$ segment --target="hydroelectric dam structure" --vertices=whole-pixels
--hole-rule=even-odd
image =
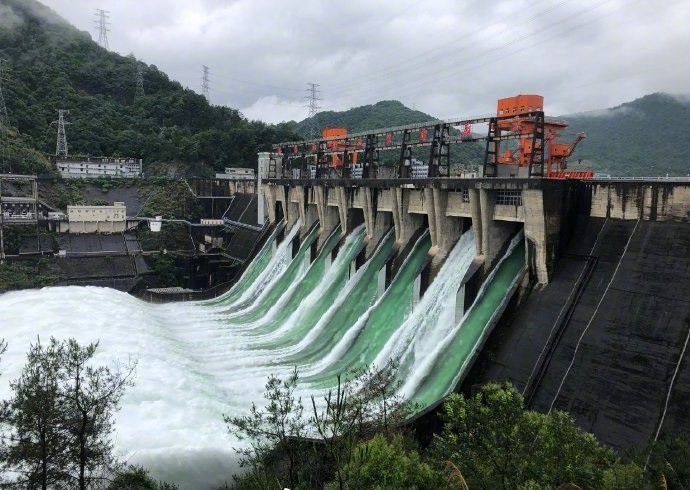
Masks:
[[[540,96],[520,96],[499,101],[496,114],[488,117],[438,121],[352,134],[331,128],[318,140],[275,144],[273,152],[260,154],[259,165],[265,178],[261,187],[269,223],[285,223],[288,230],[296,228],[294,248],[309,238],[313,253],[319,253],[333,233],[348,236],[363,227],[364,244],[351,263],[351,274],[372,260],[386,239],[394,244],[384,266],[378,267],[378,288],[385,293],[424,239],[425,256],[416,268],[411,304],[439,302],[446,306],[442,316],[432,318],[433,327],[409,325],[404,347],[387,353],[414,357],[416,369],[402,375],[420,381],[406,392],[424,411],[458,388],[470,393],[474,386],[493,380],[509,380],[522,391],[529,408],[569,410],[581,426],[616,448],[640,448],[663,433],[681,430],[689,420],[684,409],[690,388],[685,357],[690,331],[690,178],[595,178],[594,173],[568,170],[567,160],[584,134],[568,145],[557,140],[567,123],[544,116]],[[478,176],[451,175],[450,144],[484,144],[484,164]],[[363,329],[356,338],[364,343],[384,333]],[[421,168],[411,154],[428,150],[428,164]],[[393,152],[396,163],[392,167],[381,164],[383,152]],[[468,257],[458,265],[454,261],[460,247]],[[390,343],[402,333],[393,327]]]
[[[79,342],[100,340],[104,359],[139,358],[137,383],[126,395],[117,418],[117,447],[161,478],[194,488],[201,481],[216,485],[241,441],[229,440],[221,414],[245,415],[253,403],[260,405],[267,376],[288,376],[296,366],[300,374],[298,397],[318,396],[355,370],[396,360],[399,394],[417,404],[417,428],[433,418],[434,410],[451,391],[472,392],[475,387],[492,380],[510,380],[523,394],[530,408],[569,410],[581,426],[615,448],[639,448],[661,434],[687,428],[690,379],[686,350],[690,335],[690,181],[686,179],[598,179],[591,173],[568,170],[567,161],[576,143],[558,143],[558,132],[566,123],[544,117],[540,96],[520,96],[500,101],[496,115],[432,122],[349,135],[333,128],[318,140],[282,143],[259,155],[258,180],[211,179],[193,184],[209,188],[205,195],[255,194],[263,236],[260,247],[232,287],[212,299],[157,304],[104,288],[52,288],[3,294],[0,299],[10,347],[3,360],[3,382],[20,372],[26,347],[37,336],[76,337]],[[449,147],[458,144],[484,145],[482,170],[471,176],[452,171]],[[394,153],[396,164],[384,164],[384,152]],[[0,398],[8,394],[5,385],[0,385]],[[416,158],[427,151],[424,165]]]

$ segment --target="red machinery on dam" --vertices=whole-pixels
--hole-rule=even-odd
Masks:
[[[568,170],[567,163],[577,145],[585,136],[581,131],[571,143],[560,141],[561,132],[569,125],[565,121],[545,117],[543,109],[543,97],[539,95],[519,95],[499,100],[495,115],[463,119],[439,120],[348,134],[346,128],[329,128],[324,130],[320,139],[274,144],[268,171],[269,178],[428,178],[451,177],[450,145],[466,143],[485,143],[482,177],[523,177],[592,179],[594,173]],[[381,152],[397,152],[397,165],[384,165],[381,161]],[[413,157],[420,155],[420,148],[429,148],[427,164]]]

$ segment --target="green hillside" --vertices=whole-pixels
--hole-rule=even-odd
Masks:
[[[351,133],[381,128],[392,127],[435,120],[435,117],[419,111],[408,108],[399,101],[387,100],[371,105],[362,106],[339,112],[333,111],[325,111],[317,114],[312,118],[308,118],[298,123],[294,122],[284,123],[279,126],[294,131],[304,138],[309,137],[312,126],[318,128],[319,132],[325,128],[334,127],[344,127]],[[477,144],[451,145],[451,163],[478,164],[483,161],[484,146]],[[419,149],[414,152],[415,157],[427,162],[429,158],[429,149]],[[399,155],[386,154],[382,156],[384,162],[389,163],[397,162]]]
[[[434,120],[434,117],[419,111],[408,108],[399,101],[389,100],[370,105],[352,108],[346,111],[339,112],[333,111],[325,111],[317,114],[312,118],[306,119],[296,124],[296,132],[306,138],[313,123],[320,129],[331,127],[345,127],[350,132],[359,132],[372,129],[389,127]]]
[[[1,0],[0,57],[7,59],[4,86],[4,94],[12,130],[3,134],[4,146],[14,147],[10,154],[14,172],[45,172],[47,161],[26,148],[54,155],[56,131],[49,123],[57,119],[57,109],[69,109],[67,133],[69,153],[105,156],[118,155],[144,158],[146,170],[155,168],[164,173],[171,167],[193,174],[207,173],[225,166],[256,166],[256,152],[269,148],[270,143],[296,137],[284,128],[245,119],[237,110],[208,104],[204,97],[170,79],[153,65],[147,66],[132,56],[126,57],[107,51],[96,44],[88,33],[77,30],[48,8],[33,0]],[[138,64],[143,72],[145,95],[135,101],[135,80]],[[161,161],[166,165],[153,165]]]
[[[690,100],[661,93],[654,93],[607,110],[562,116],[571,124],[564,136],[565,139],[572,139],[577,131],[584,131],[587,137],[576,150],[571,162],[582,159],[582,166],[619,176],[662,176],[668,174],[672,176],[685,176],[690,174],[690,139],[687,135],[687,129],[690,124]],[[580,168],[574,162],[570,168]]]

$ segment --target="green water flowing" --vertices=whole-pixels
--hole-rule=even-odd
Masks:
[[[452,391],[467,367],[479,343],[486,334],[486,329],[497,311],[506,299],[506,294],[525,267],[525,250],[524,241],[520,241],[498,266],[494,275],[486,286],[480,297],[476,299],[471,309],[463,319],[462,323],[449,342],[435,358],[432,368],[411,399],[419,405],[421,410],[431,405]]]
[[[290,262],[287,268],[280,276],[277,280],[270,285],[268,291],[262,294],[256,302],[239,313],[226,319],[226,323],[238,325],[254,322],[265,316],[269,310],[288,290],[292,284],[293,285],[299,281],[300,276],[304,273],[306,265],[306,256],[318,234],[318,228],[314,227],[302,242],[297,253]]]
[[[380,269],[385,265],[392,251],[394,240],[393,233],[389,233],[366,265],[358,271],[351,280],[355,281],[345,297],[338,301],[338,294],[334,291],[330,291],[322,297],[321,302],[329,311],[316,319],[326,322],[324,328],[310,338],[309,343],[297,352],[287,357],[289,363],[307,364],[317,361],[327,354],[346,332],[368,308],[376,299],[378,292],[378,284],[377,277]],[[300,334],[303,338],[307,331],[300,329]],[[347,263],[342,274],[347,274]]]
[[[297,339],[301,338],[305,332],[310,331],[328,309],[329,303],[322,299],[328,297],[337,297],[347,281],[347,273],[350,263],[360,251],[363,245],[365,231],[363,227],[353,232],[341,249],[338,257],[331,267],[342,270],[336,271],[334,278],[329,277],[334,274],[333,270],[326,271],[326,259],[332,252],[335,246],[341,239],[339,229],[331,235],[305,275],[288,299],[268,321],[260,326],[251,330],[248,335],[256,336],[272,332],[284,325],[294,325],[291,329],[277,340],[261,342],[251,348],[262,349],[272,349],[290,345]],[[325,291],[314,291],[318,285],[326,287]],[[288,321],[295,312],[299,313],[297,317]]]
[[[274,233],[265,243],[255,258],[251,261],[238,281],[232,286],[230,290],[217,298],[205,302],[205,304],[210,306],[219,305],[231,304],[240,298],[245,291],[251,286],[261,273],[268,265],[271,259],[271,253],[273,242],[275,238]]]
[[[412,309],[415,278],[426,260],[431,241],[427,232],[414,246],[408,257],[382,298],[370,312],[360,330],[343,356],[336,360],[321,372],[305,377],[305,381],[314,383],[318,386],[322,386],[333,381],[337,375],[344,375],[351,370],[369,365],[390,337],[403,322]],[[343,315],[343,321],[333,329],[337,332],[337,339],[342,338],[347,328],[355,324],[362,312],[356,317],[344,322],[349,315]],[[369,286],[366,282],[362,288],[376,286],[376,281],[369,281]]]

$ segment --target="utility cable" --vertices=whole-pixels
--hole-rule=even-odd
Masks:
[[[569,294],[551,328],[546,341],[537,359],[527,380],[522,393],[524,397],[526,391],[530,384],[531,380],[534,375],[538,365],[544,354],[555,330],[563,313],[570,302],[580,281],[584,275],[588,267],[588,263],[586,262],[582,269]],[[608,222],[608,217],[607,217],[598,233],[594,243],[590,250],[588,255],[591,256],[598,243],[602,233]]]
[[[463,41],[471,38],[476,35],[481,35],[487,32],[489,28],[509,22],[512,28],[520,25],[528,23],[546,14],[550,13],[563,5],[571,3],[567,0],[565,0],[538,13],[520,22],[514,22],[515,18],[515,12],[514,12],[491,23],[484,25],[469,33],[435,47],[412,56],[401,61],[380,69],[370,71],[365,75],[354,80],[346,82],[347,84],[354,83],[359,84],[366,80],[379,78],[400,71],[407,72],[412,67],[421,66],[419,67],[428,66],[429,62],[442,58],[447,54],[444,49],[453,47]],[[329,85],[329,88],[336,90],[347,85],[344,83]],[[421,59],[418,62],[410,63],[410,60]],[[437,53],[431,57],[428,56]]]
[[[605,299],[611,285],[615,279],[623,259],[626,254],[630,244],[640,222],[640,219],[638,219],[633,230],[628,239],[619,259],[612,275],[598,303],[585,328],[579,338],[575,347],[570,363],[563,376],[549,409],[548,413],[551,413],[554,405],[560,393],[564,383],[575,361],[578,351],[583,339],[591,325]]]
[[[541,31],[537,31],[486,50],[478,54],[474,54],[471,60],[467,60],[464,68],[453,60],[449,60],[449,66],[437,69],[418,78],[409,78],[402,80],[396,80],[396,94],[405,94],[420,90],[432,82],[436,82],[470,72],[504,59],[531,48],[544,46],[546,42],[557,38],[590,24],[589,19],[562,31],[558,31],[553,34],[535,42],[504,53],[503,50],[551,29],[580,16],[599,8],[614,0],[603,0],[597,4],[582,10],[577,13],[553,23],[547,28]],[[331,98],[336,100],[344,98],[344,95],[351,95],[361,93],[371,93],[371,87],[357,84],[355,89],[348,91],[341,91],[338,96]],[[469,62],[483,58],[487,55],[499,51],[501,55],[474,65],[467,66]],[[615,10],[598,17],[599,19],[613,14]],[[400,90],[399,86],[406,86],[406,89]]]
[[[686,351],[690,337],[690,327],[677,363],[668,389],[662,414],[652,443],[656,443],[658,439],[660,432],[664,422],[671,396],[672,391],[678,372]],[[646,458],[645,465],[642,471],[646,471],[651,457],[652,448],[650,448]]]

